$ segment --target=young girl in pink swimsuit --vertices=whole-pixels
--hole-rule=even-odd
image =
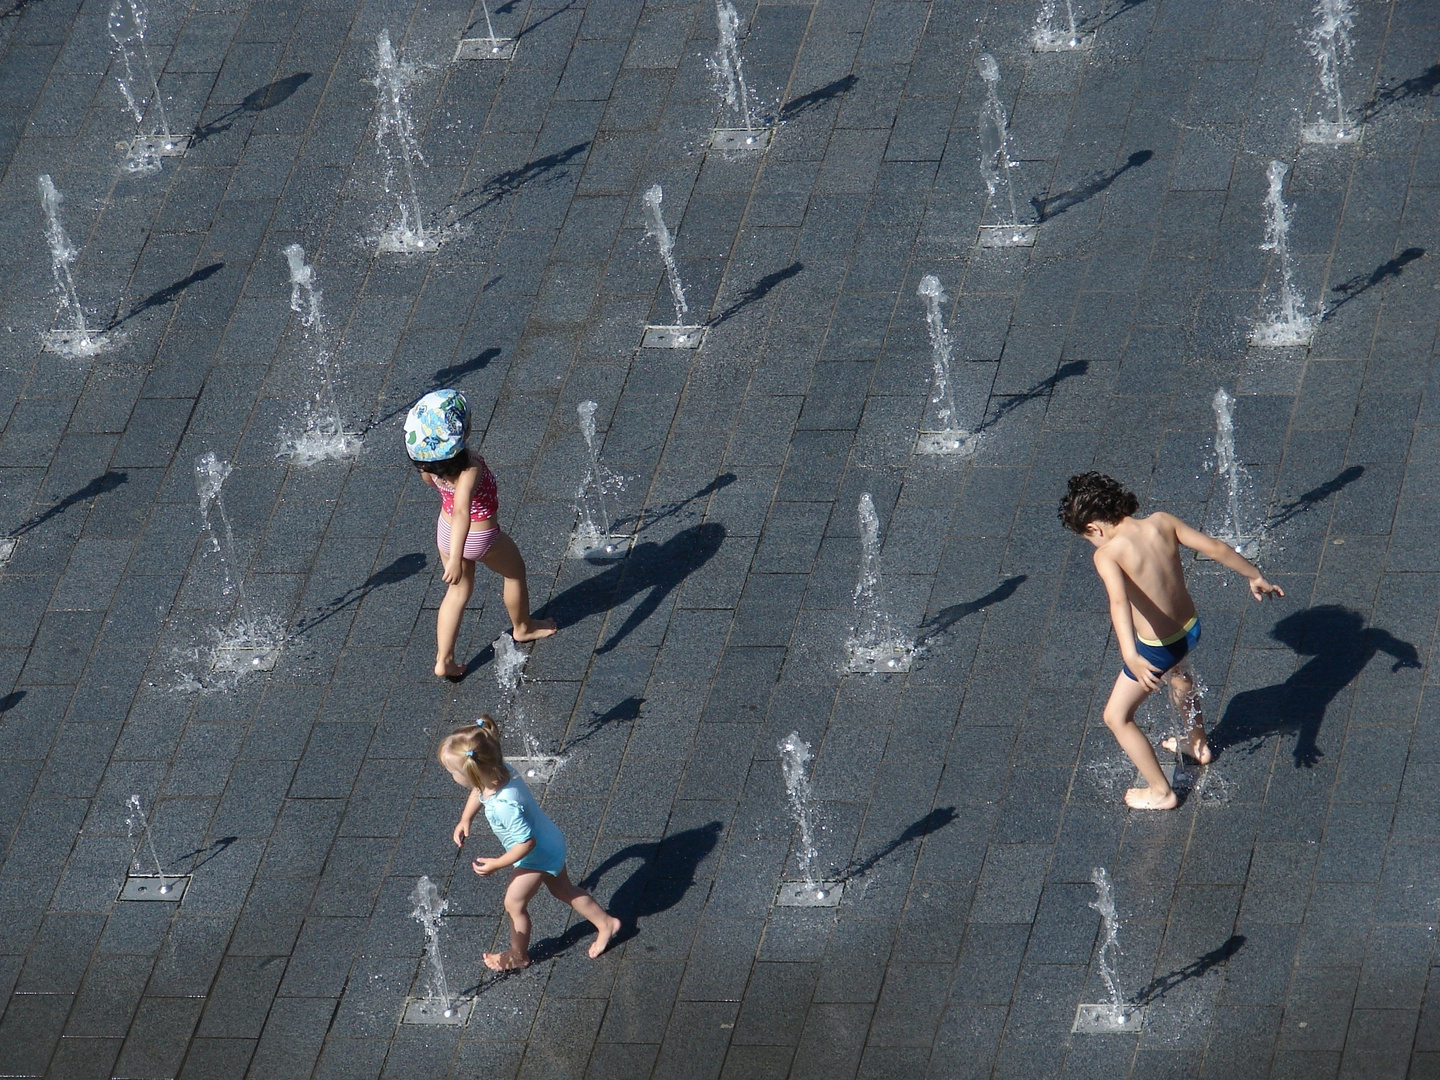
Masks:
[[[554,635],[557,626],[553,620],[538,620],[531,617],[525,564],[516,544],[497,525],[498,497],[495,479],[482,457],[467,450],[465,443],[469,428],[468,404],[458,391],[447,389],[428,393],[410,410],[405,423],[406,450],[424,482],[441,492],[441,512],[437,521],[436,542],[444,565],[443,578],[449,587],[437,614],[437,656],[434,674],[452,679],[462,678],[466,669],[455,661],[454,651],[463,614],[473,591],[476,562],[481,562],[504,578],[503,600],[512,621],[512,634],[517,643]],[[456,505],[469,507],[469,514],[455,514]]]

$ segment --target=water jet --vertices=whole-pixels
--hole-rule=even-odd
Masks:
[[[642,348],[697,349],[704,338],[704,326],[684,323],[690,311],[673,253],[674,239],[664,221],[662,207],[663,191],[658,182],[645,191],[642,198],[645,210],[648,235],[655,241],[661,257],[676,314],[675,324],[669,325],[647,325],[642,340]]]
[[[977,58],[977,68],[986,86],[987,94],[979,119],[980,169],[988,191],[987,207],[997,203],[997,193],[1003,194],[1004,200],[998,202],[1000,224],[980,226],[979,243],[981,247],[1029,247],[1035,244],[1038,226],[1020,224],[1010,171],[1017,166],[1008,156],[1008,115],[998,95],[998,85],[1001,75],[998,64],[992,55],[986,53]]]
[[[458,43],[453,61],[509,60],[514,57],[518,41],[513,38],[501,38],[496,36],[487,0],[481,0],[487,31],[487,37],[462,38]]]

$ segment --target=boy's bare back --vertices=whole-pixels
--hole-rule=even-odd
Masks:
[[[1172,515],[1158,512],[1143,518],[1127,517],[1117,525],[1113,536],[1094,552],[1096,570],[1107,584],[1115,566],[1123,572],[1124,590],[1131,606],[1136,634],[1161,641],[1181,630],[1196,613],[1195,605],[1187,590],[1179,555],[1179,545],[1194,547],[1208,539]]]

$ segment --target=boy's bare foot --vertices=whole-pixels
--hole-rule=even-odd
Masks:
[[[1162,741],[1162,746],[1173,753],[1178,752],[1182,749],[1185,754],[1202,765],[1208,765],[1212,759],[1212,752],[1209,746],[1203,729],[1192,729],[1187,739],[1184,748],[1179,748],[1178,737],[1172,736]]]
[[[554,635],[557,631],[557,623],[552,619],[532,620],[523,626],[512,629],[512,637],[517,643],[532,641]]]
[[[1128,806],[1138,809],[1159,810],[1175,809],[1179,803],[1179,798],[1173,789],[1163,796],[1156,795],[1150,787],[1128,789],[1124,800]]]
[[[519,970],[528,967],[531,959],[526,955],[516,954],[513,949],[502,953],[483,953],[483,961],[490,970],[500,971]]]
[[[589,958],[596,959],[605,952],[614,936],[619,933],[622,927],[621,921],[617,918],[612,916],[609,920],[608,926],[600,931],[595,942],[591,946],[588,951]]]
[[[437,661],[434,670],[435,676],[457,681],[465,675],[466,669],[451,659],[443,661]]]

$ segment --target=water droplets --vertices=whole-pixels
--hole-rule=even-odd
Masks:
[[[1261,249],[1274,253],[1280,274],[1278,309],[1257,323],[1249,338],[1253,345],[1265,347],[1291,347],[1308,345],[1314,332],[1314,318],[1304,310],[1304,299],[1294,280],[1293,258],[1288,245],[1288,235],[1291,223],[1289,208],[1283,199],[1283,187],[1289,168],[1283,161],[1271,160],[1268,170],[1268,187],[1265,206],[1267,216],[1265,237]]]

